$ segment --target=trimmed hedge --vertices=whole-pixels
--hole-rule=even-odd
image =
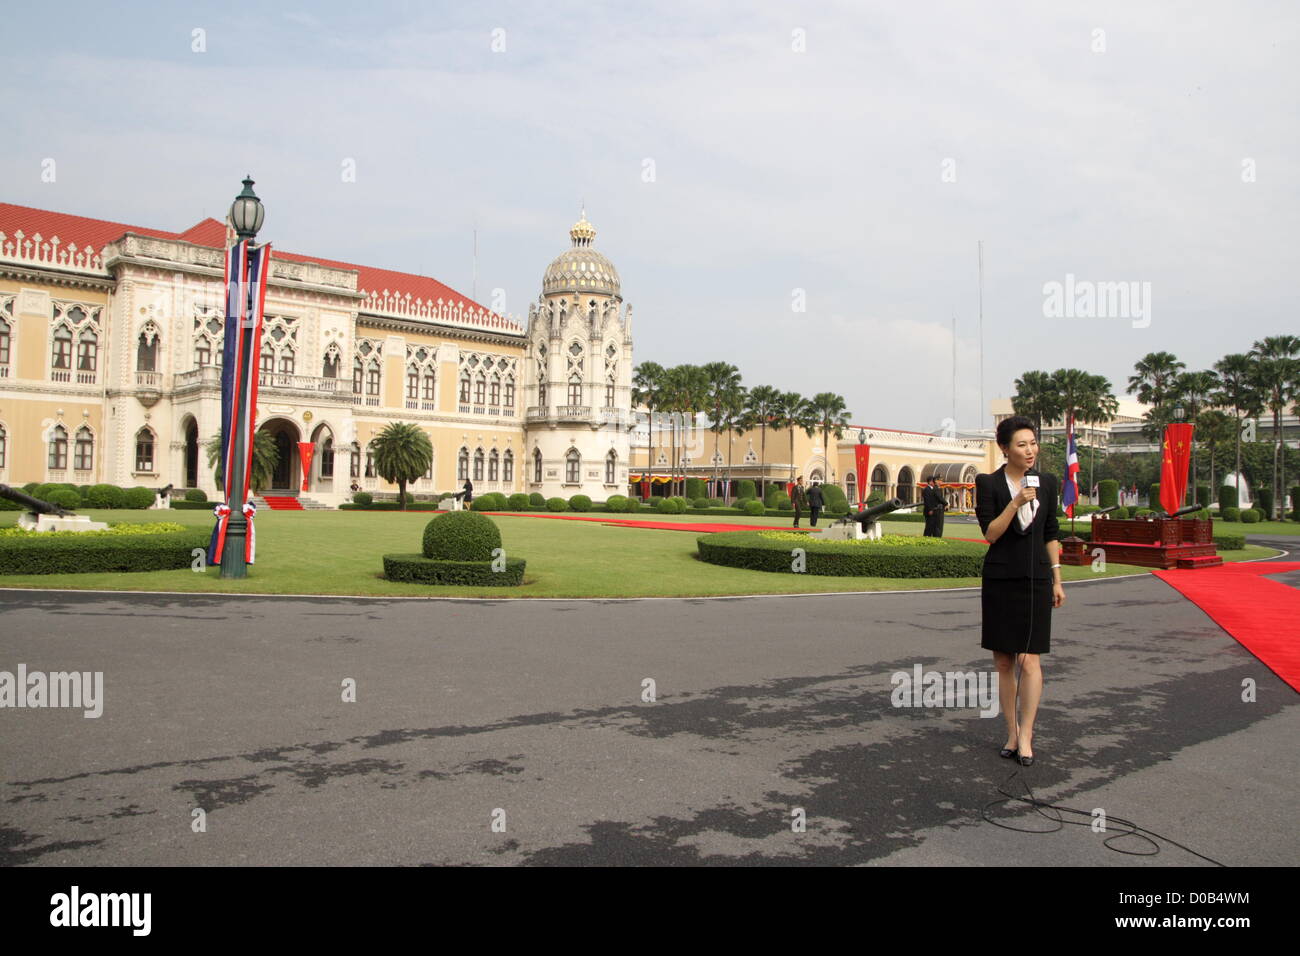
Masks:
[[[1241,523],[1259,523],[1262,519],[1261,512],[1252,508],[1241,512],[1240,517]]]
[[[823,484],[819,486],[823,494],[825,512],[829,514],[842,514],[848,511],[848,502],[844,492],[838,485],[830,484]]]
[[[627,499],[627,496],[616,494],[608,497],[605,503],[606,510],[610,512],[620,512],[624,510]]]
[[[528,495],[523,493],[516,493],[509,496],[506,507],[511,511],[526,511],[530,504]]]
[[[984,544],[902,535],[886,535],[879,541],[825,541],[794,532],[741,531],[706,534],[696,540],[701,560],[724,566],[778,573],[898,578],[981,577],[986,548]],[[805,571],[793,570],[795,548],[804,549]]]
[[[126,503],[126,492],[120,487],[109,484],[96,484],[91,487],[84,503],[87,508],[124,508]]]
[[[1221,509],[1221,516],[1222,520],[1232,522],[1239,522],[1241,519],[1241,509],[1234,506],[1226,506]]]
[[[564,499],[557,496],[546,500],[546,506],[549,511],[554,512],[563,512],[569,510],[568,502]]]
[[[539,507],[545,507],[547,503],[545,498],[540,492],[534,492],[529,495],[530,506]]]
[[[1239,507],[1238,490],[1235,486],[1229,485],[1221,485],[1218,490],[1219,498],[1218,498],[1221,509],[1231,507],[1235,508]]]
[[[125,507],[137,510],[148,510],[157,499],[156,493],[153,489],[142,486],[136,486],[125,491],[126,498]]]
[[[500,531],[491,519],[471,511],[447,512],[428,522],[423,533],[422,552],[424,558],[460,563],[471,562],[487,562],[493,559],[493,550],[501,547]]]
[[[353,503],[364,507],[372,504],[374,500],[371,493],[363,491],[358,491],[353,494],[352,499]]]
[[[691,506],[696,508],[703,509],[710,507],[710,499],[704,497],[700,497],[695,499],[691,502]]]
[[[202,489],[192,488],[185,491],[184,496],[184,500],[188,502],[208,502],[207,494]]]
[[[1216,533],[1211,537],[1218,551],[1244,550],[1246,544],[1244,534],[1223,533],[1223,534]],[[1091,529],[1076,529],[1075,536],[1085,541],[1092,541]],[[1068,536],[1066,529],[1062,529],[1062,540]]]
[[[57,488],[48,492],[44,499],[49,503],[58,505],[66,509],[75,510],[81,507],[81,499],[75,489],[63,488]]]
[[[1261,518],[1271,518],[1274,513],[1273,507],[1274,503],[1274,496],[1271,488],[1262,487],[1257,490],[1256,497],[1257,501],[1253,508],[1261,513]]]
[[[345,503],[338,505],[338,510],[357,511],[402,511],[402,504],[391,499],[390,501],[378,501],[368,505]],[[411,512],[424,512],[440,510],[440,506],[437,502],[418,501],[406,509]],[[195,507],[207,507],[202,504]]]
[[[1103,479],[1098,482],[1098,502],[1100,507],[1104,508],[1117,505],[1119,501],[1118,493],[1119,489],[1119,484],[1117,479]]]
[[[642,506],[640,500],[635,497],[628,497],[625,502],[622,511],[625,513],[636,513],[640,511]]]
[[[211,532],[204,530],[186,530],[178,532],[112,535],[72,532],[45,532],[28,536],[0,536],[0,574],[73,574],[115,572],[137,572],[191,568],[196,548],[206,554]]]
[[[737,493],[740,498],[753,498],[757,496],[755,482],[749,479],[741,479],[737,485]]]
[[[418,554],[389,554],[383,556],[385,578],[392,581],[437,585],[498,586],[517,586],[522,584],[526,563],[522,558],[506,558],[503,571],[492,571],[492,562],[440,560],[430,559]],[[458,512],[454,514],[473,514],[473,512]]]
[[[592,501],[590,497],[584,494],[575,494],[568,499],[568,504],[571,511],[578,512],[590,512],[592,509]]]
[[[763,503],[756,499],[750,499],[745,502],[744,513],[749,516],[762,516],[765,511]]]
[[[685,483],[685,497],[693,500],[697,498],[706,497],[707,489],[706,483],[702,478],[688,477]]]

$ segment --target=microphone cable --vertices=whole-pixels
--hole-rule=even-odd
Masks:
[[[1022,768],[1016,768],[996,790],[1003,796],[986,804],[981,811],[981,819],[998,827],[1020,833],[1046,834],[1062,831],[1066,824],[1091,827],[1094,818],[1090,812],[1038,799],[1021,773]],[[1123,818],[1106,816],[1106,826],[1116,823],[1125,828],[1106,837],[1102,842],[1109,849],[1126,855],[1141,856],[1157,856],[1161,848],[1157,840],[1171,844],[1201,859],[1220,867],[1228,866],[1176,841]],[[1017,655],[1015,674],[1016,698],[1012,703],[1019,723],[1018,699],[1023,663],[1023,654],[1027,654],[1032,643],[1035,596],[1035,559],[1037,555],[1037,516],[1036,512],[1028,530],[1031,540],[1028,565],[1029,595],[1029,623],[1024,652]],[[1013,803],[1024,803],[1053,824],[1049,829],[1043,829],[1015,826],[992,818],[989,813],[993,807]],[[1132,836],[1150,848],[1141,851],[1121,848],[1111,842]],[[1011,793],[1005,788],[1019,777],[1027,797]],[[1065,819],[1061,814],[1071,814],[1084,817],[1083,821]],[[1052,507],[1054,512],[1056,501],[1039,502],[1039,507]],[[1037,470],[1030,468],[1021,481],[1027,484],[1027,476]],[[1011,519],[1013,524],[1018,520],[1018,516]]]

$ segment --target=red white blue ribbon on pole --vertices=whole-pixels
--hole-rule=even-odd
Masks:
[[[250,500],[245,502],[242,510],[247,520],[247,528],[245,542],[245,556],[246,564],[251,565],[255,563],[255,532],[254,519],[256,511],[256,505]]]

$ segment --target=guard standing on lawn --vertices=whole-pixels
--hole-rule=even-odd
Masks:
[[[937,477],[932,476],[923,490],[923,508],[925,516],[925,527],[924,536],[943,537],[943,518],[946,506],[943,494],[939,486]]]
[[[815,528],[817,524],[818,517],[824,506],[824,498],[819,482],[814,482],[807,494],[807,498],[810,510],[810,525]]]
[[[808,506],[808,495],[803,483],[803,476],[800,475],[791,491],[791,501],[793,506],[794,516],[793,527],[798,528],[802,510]]]

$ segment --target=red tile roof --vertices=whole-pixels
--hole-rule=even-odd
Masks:
[[[205,218],[183,232],[178,233],[4,203],[0,203],[0,231],[11,238],[20,230],[28,237],[40,234],[45,241],[57,236],[65,249],[70,242],[81,248],[91,246],[98,254],[107,243],[119,239],[128,232],[155,238],[183,241],[202,246],[221,249],[225,247],[226,225],[212,218]],[[396,297],[433,303],[439,300],[472,312],[484,311],[484,323],[510,331],[522,331],[517,324],[487,309],[433,278],[273,249],[274,258],[286,261],[309,263],[358,272],[358,289],[367,293],[381,294],[386,291]]]

